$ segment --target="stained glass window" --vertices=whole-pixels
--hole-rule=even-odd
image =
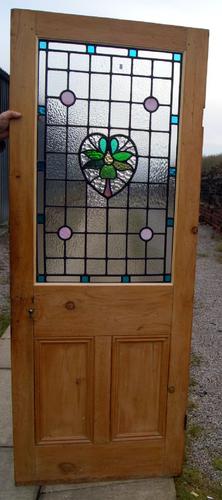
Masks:
[[[175,189],[176,184],[178,131],[180,124],[180,89],[182,54],[101,45],[57,42],[39,40],[38,140],[37,185],[38,192],[37,211],[37,282],[80,282],[84,283],[115,282],[123,283],[144,282],[170,282],[173,241]]]

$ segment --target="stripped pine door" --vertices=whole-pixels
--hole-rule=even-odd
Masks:
[[[22,112],[22,119],[10,126],[10,209],[11,263],[13,409],[16,483],[26,483],[172,475],[179,474],[182,466],[194,279],[202,132],[202,115],[204,106],[208,32],[203,30],[106,19],[17,10],[12,11],[11,108]]]

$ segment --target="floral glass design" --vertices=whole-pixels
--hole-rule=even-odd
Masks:
[[[107,199],[120,192],[131,180],[136,170],[138,156],[136,147],[133,141],[128,137],[121,135],[119,135],[108,137],[102,134],[90,134],[83,142],[80,149],[80,162],[82,170],[87,181],[92,187]]]

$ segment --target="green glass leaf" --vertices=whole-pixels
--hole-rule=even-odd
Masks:
[[[104,155],[100,152],[95,150],[86,150],[82,152],[88,157],[88,158],[97,160],[98,159],[102,159]]]
[[[124,152],[118,152],[114,154],[113,153],[113,158],[118,161],[122,162],[126,161],[132,157],[133,155],[133,153],[125,151],[126,152],[122,151]]]
[[[114,137],[111,141],[111,150],[112,154],[114,154],[118,148],[119,147],[119,143],[117,139],[115,138]]]
[[[100,173],[100,177],[103,179],[115,179],[117,176],[115,168],[114,169],[113,165],[104,165],[101,170]]]
[[[85,164],[83,168],[84,170],[87,169],[94,169],[96,170],[102,168],[104,164],[104,161],[102,160],[91,160],[89,161]]]
[[[113,164],[117,170],[122,171],[129,170],[133,170],[132,166],[129,164],[125,162],[124,163],[122,162],[115,161]]]
[[[105,154],[107,149],[107,141],[105,137],[102,137],[99,141],[99,147],[101,151]]]

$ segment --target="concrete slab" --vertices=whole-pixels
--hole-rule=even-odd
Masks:
[[[6,338],[1,338],[0,341],[0,368],[10,368],[11,366],[11,352],[10,339]]]
[[[39,487],[37,486],[16,487],[14,484],[13,471],[13,449],[0,448],[0,500],[36,500],[37,494]]]
[[[1,338],[4,339],[10,339],[10,326],[8,326],[8,327],[4,333]]]
[[[173,479],[169,478],[151,478],[149,479],[111,482],[99,483],[93,483],[73,485],[59,485],[43,487],[41,491],[40,499],[45,500],[136,500],[176,500],[175,488]]]
[[[7,369],[0,369],[0,392],[1,396],[0,401],[0,446],[12,446],[12,416],[11,393],[11,371]]]

